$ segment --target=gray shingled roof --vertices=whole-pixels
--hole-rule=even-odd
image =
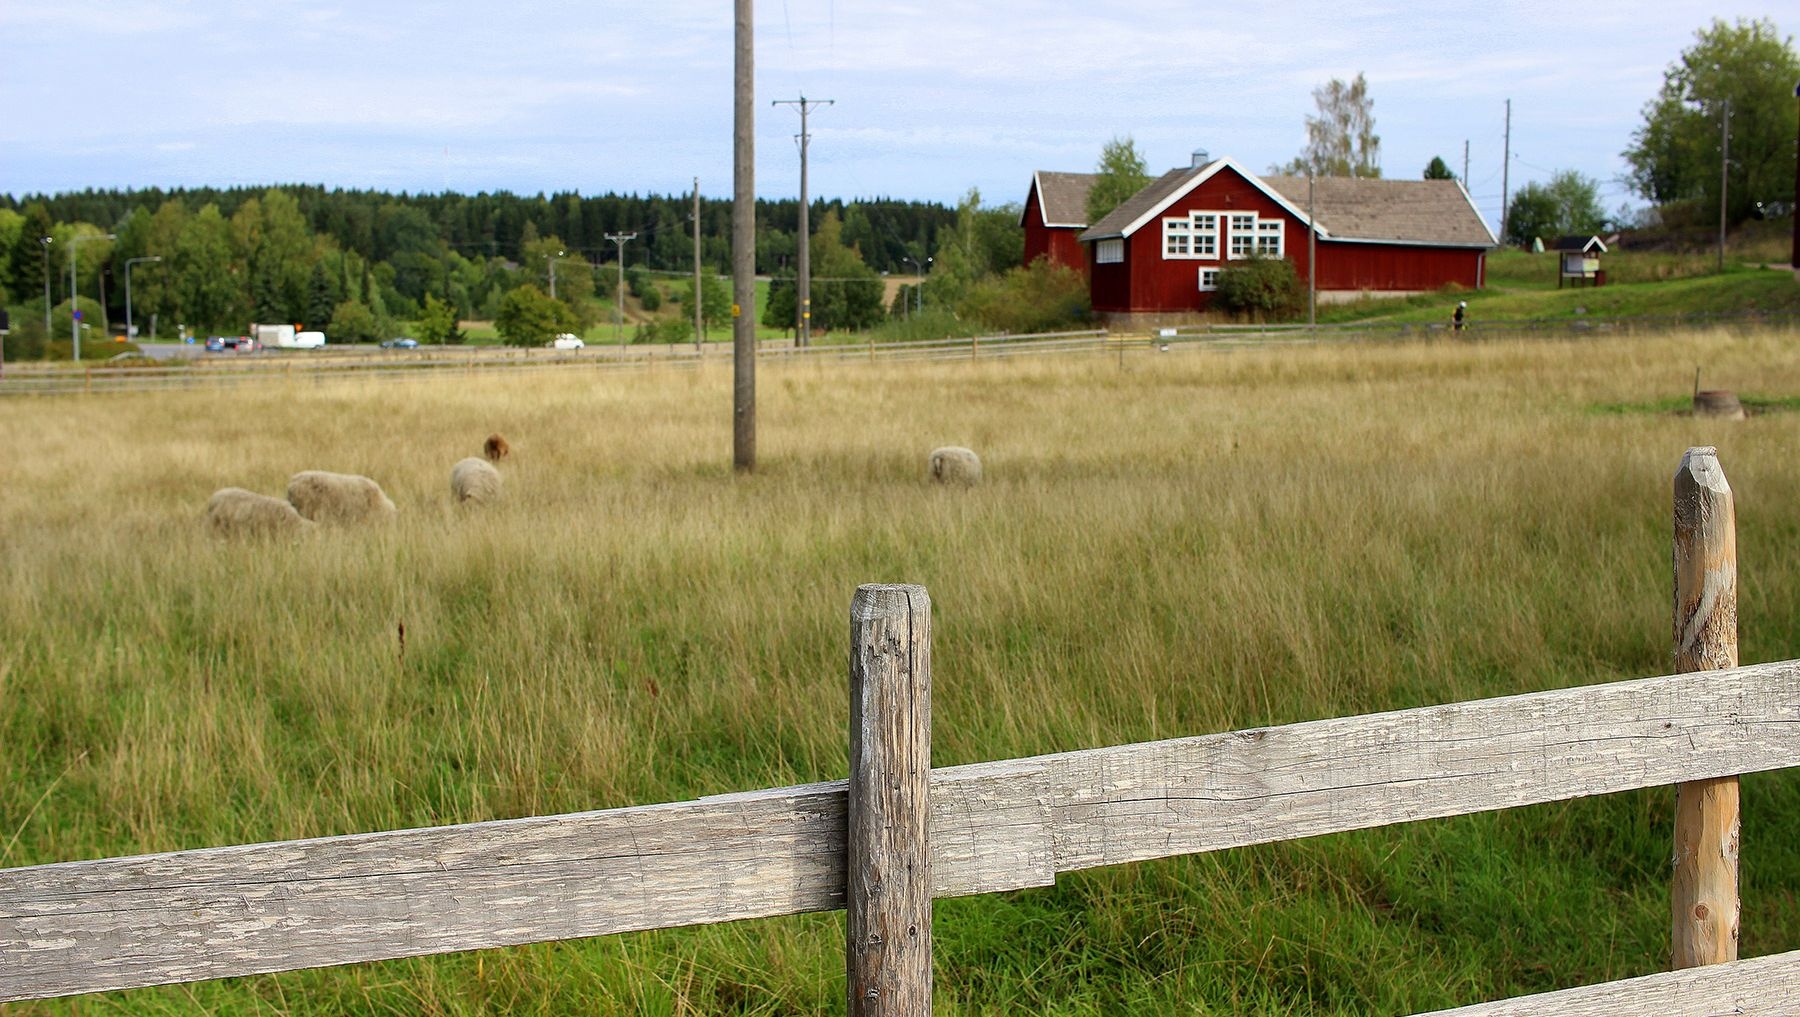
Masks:
[[[1314,179],[1315,221],[1335,239],[1386,241],[1466,246],[1494,246],[1494,239],[1456,181],[1319,177]],[[1307,177],[1267,176],[1261,181],[1303,212],[1307,206]]]
[[[1125,229],[1151,209],[1187,185],[1190,179],[1204,171],[1204,167],[1183,167],[1168,172],[1149,184],[1081,234],[1077,239],[1084,242],[1123,235]]]
[[[1086,202],[1090,189],[1099,174],[1050,171],[1037,171],[1036,176],[1042,215],[1046,225],[1063,226],[1087,226]]]

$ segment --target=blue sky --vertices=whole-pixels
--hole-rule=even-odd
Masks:
[[[1460,173],[1467,140],[1470,188],[1490,222],[1499,217],[1504,100],[1513,100],[1512,188],[1569,167],[1601,180],[1608,210],[1628,201],[1620,155],[1667,66],[1711,18],[1768,17],[1768,10],[1660,0],[1625,3],[1285,2],[1232,5],[1152,0],[988,0],[972,3],[763,0],[757,4],[757,193],[771,197],[798,191],[797,113],[769,102],[803,95],[836,102],[813,113],[810,186],[814,196],[915,198],[951,202],[975,186],[987,204],[1022,200],[1033,169],[1090,170],[1108,138],[1130,135],[1155,172],[1185,163],[1195,147],[1262,169],[1299,153],[1316,84],[1367,74],[1386,176],[1416,177],[1434,154]],[[95,187],[230,185],[292,182],[410,191],[685,193],[695,176],[709,197],[731,194],[732,5],[726,0],[643,3],[393,3],[15,0],[0,5],[0,192],[18,195]]]

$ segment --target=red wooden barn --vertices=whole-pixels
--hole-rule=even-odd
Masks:
[[[1226,157],[1166,173],[1078,236],[1090,250],[1090,291],[1093,308],[1109,318],[1175,319],[1207,309],[1219,272],[1232,261],[1256,255],[1283,257],[1292,262],[1303,284],[1311,273],[1307,245],[1309,221],[1316,230],[1317,292],[1321,301],[1352,299],[1364,293],[1406,294],[1435,290],[1452,282],[1473,289],[1484,285],[1485,255],[1497,242],[1458,181],[1316,178],[1312,198],[1313,218],[1308,218],[1308,180],[1303,177],[1258,177]]]
[[[1039,257],[1047,257],[1052,263],[1070,267],[1088,276],[1090,257],[1077,236],[1088,226],[1086,207],[1088,193],[1098,174],[1037,171],[1034,176],[1021,217],[1024,234],[1023,262],[1028,265]]]

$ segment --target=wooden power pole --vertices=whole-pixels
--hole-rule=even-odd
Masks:
[[[703,306],[703,293],[701,275],[701,246],[700,197],[698,191],[698,180],[695,176],[693,186],[692,232],[693,236],[693,313],[697,353],[704,353]]]
[[[797,242],[796,347],[809,346],[811,319],[810,294],[810,248],[809,201],[807,177],[809,134],[807,130],[807,118],[810,106],[833,105],[835,100],[809,100],[802,94],[798,100],[776,100],[771,105],[797,105],[801,119],[801,131],[797,138],[800,156],[800,181]]]
[[[755,252],[753,0],[734,0],[735,24],[733,207],[732,212],[734,424],[733,461],[735,470],[750,471],[755,468],[755,292],[754,259]]]
[[[1505,122],[1503,146],[1503,170],[1502,203],[1500,219],[1501,230],[1500,241],[1503,246],[1508,242],[1508,214],[1510,155],[1510,98],[1505,103]]]

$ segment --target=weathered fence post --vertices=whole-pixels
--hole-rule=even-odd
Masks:
[[[1688,448],[1674,477],[1674,611],[1675,672],[1682,673],[1738,666],[1735,512],[1732,493],[1713,447]],[[1676,970],[1738,959],[1739,778],[1732,776],[1681,783],[1677,787],[1673,858],[1671,967]]]
[[[930,765],[930,601],[925,587],[914,585],[863,585],[856,592],[851,609],[851,713],[847,851],[846,936],[848,1011],[850,1017],[930,1017],[932,997],[932,880],[927,826]]]

